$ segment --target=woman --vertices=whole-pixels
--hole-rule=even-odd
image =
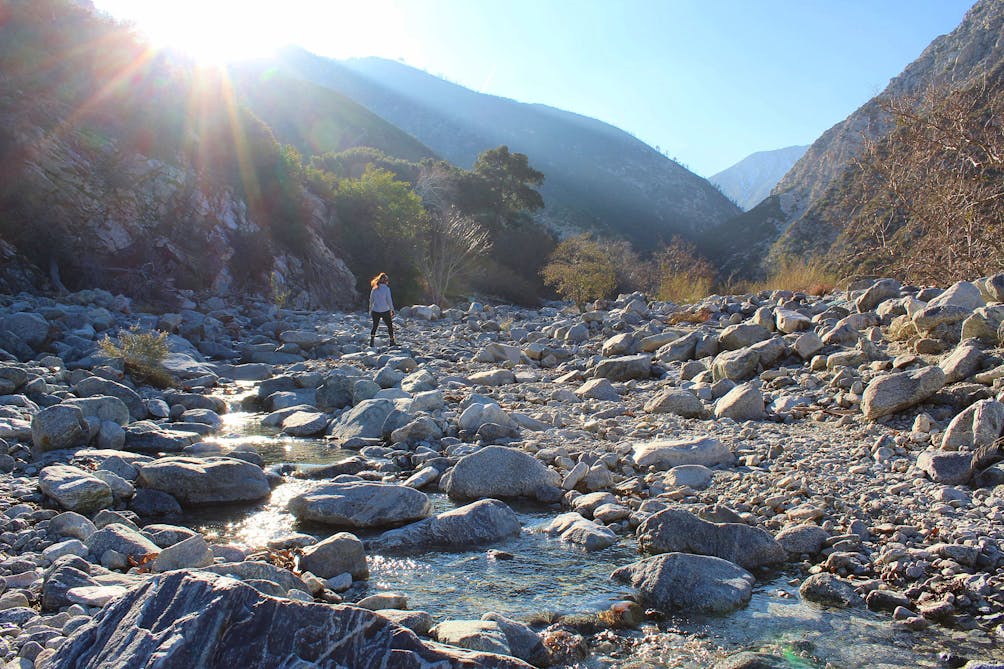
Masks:
[[[386,323],[389,333],[390,345],[396,345],[392,318],[394,314],[394,310],[389,283],[389,276],[382,272],[371,280],[371,292],[369,302],[369,306],[372,319],[372,326],[370,338],[370,347],[374,346],[374,339],[381,319]]]

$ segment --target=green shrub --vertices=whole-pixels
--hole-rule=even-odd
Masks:
[[[156,333],[142,332],[135,326],[126,332],[120,332],[117,343],[107,336],[99,342],[99,349],[105,356],[123,360],[125,371],[138,381],[162,388],[177,386],[177,381],[162,364],[169,352],[166,341],[168,334],[164,332]]]

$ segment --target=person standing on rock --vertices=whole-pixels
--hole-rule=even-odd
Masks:
[[[371,280],[371,291],[369,301],[369,306],[372,319],[372,327],[370,337],[370,347],[374,346],[374,339],[381,319],[386,323],[389,334],[390,345],[395,346],[394,328],[392,319],[394,314],[394,310],[391,293],[389,286],[389,276],[385,273],[381,272]]]

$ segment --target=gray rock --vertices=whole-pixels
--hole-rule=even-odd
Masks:
[[[766,328],[760,325],[749,323],[745,323],[728,326],[719,334],[718,341],[720,348],[727,351],[732,351],[748,347],[758,342],[772,338],[772,333]]]
[[[44,494],[54,500],[64,509],[84,514],[90,514],[98,510],[112,506],[114,500],[111,487],[107,483],[76,467],[65,465],[52,465],[41,470],[38,477],[39,487]]]
[[[995,400],[986,399],[977,401],[955,416],[946,429],[942,438],[941,445],[942,450],[972,450],[978,447],[991,444],[999,438],[1004,430],[1004,404]]]
[[[99,377],[91,376],[80,381],[72,388],[79,397],[104,396],[111,396],[120,399],[128,408],[133,419],[139,420],[146,417],[146,406],[142,399],[135,391],[120,383]]]
[[[487,613],[482,616],[482,620],[498,623],[499,627],[505,635],[512,655],[536,666],[548,666],[549,662],[549,654],[538,634],[529,626],[496,613]]]
[[[610,529],[584,517],[575,511],[559,515],[543,526],[540,531],[548,535],[558,536],[561,540],[581,546],[588,551],[600,550],[616,543],[617,537]]]
[[[809,360],[825,346],[822,340],[816,332],[812,331],[800,334],[793,345],[795,352],[804,360]]]
[[[985,355],[981,348],[972,341],[966,341],[961,344],[940,362],[939,366],[945,374],[945,383],[949,384],[964,380],[976,373],[982,365]]]
[[[711,367],[712,375],[715,380],[729,379],[739,381],[751,378],[755,373],[760,362],[760,354],[752,348],[743,348],[741,349],[722,352],[715,357]]]
[[[49,324],[47,320],[38,314],[29,312],[19,312],[0,317],[0,331],[5,330],[10,332],[31,347],[36,349],[46,342],[49,336]]]
[[[317,543],[303,549],[298,565],[301,570],[310,572],[323,579],[329,579],[346,572],[357,580],[368,579],[369,573],[363,544],[353,533],[339,532]]]
[[[734,463],[735,457],[728,447],[714,437],[701,437],[678,440],[657,440],[633,445],[633,460],[638,467],[654,467],[658,469],[668,469],[676,466],[691,464],[704,465],[709,467],[721,464],[730,465]]]
[[[612,336],[604,342],[601,347],[601,354],[606,357],[630,355],[637,354],[641,349],[641,342],[632,333],[622,333]]]
[[[81,409],[77,406],[58,404],[43,409],[35,414],[31,422],[32,444],[32,453],[35,458],[48,451],[63,449],[85,445],[89,437],[89,426]]]
[[[931,366],[910,371],[886,374],[873,379],[864,390],[861,407],[864,417],[871,420],[912,407],[926,399],[941,389],[945,383],[945,374],[939,367]]]
[[[971,452],[941,451],[928,450],[919,454],[917,461],[917,468],[925,473],[934,481],[948,485],[958,485],[967,483],[973,476],[973,458]]]
[[[155,423],[146,421],[139,421],[131,424],[125,428],[125,448],[131,451],[154,454],[165,453],[177,453],[182,451],[201,437],[196,433],[165,429]]]
[[[986,303],[980,292],[979,288],[973,283],[966,281],[961,281],[954,284],[939,295],[928,302],[928,307],[938,307],[947,305],[960,307],[971,311],[984,306]]]
[[[493,499],[484,499],[464,506],[441,513],[435,516],[385,533],[367,543],[367,548],[380,551],[397,550],[460,549],[492,543],[518,535],[521,528],[516,514],[503,502]]]
[[[604,359],[594,369],[594,376],[598,378],[604,378],[614,381],[625,381],[633,379],[648,379],[651,375],[651,357],[648,353]]]
[[[714,471],[702,465],[688,464],[690,465],[681,465],[671,468],[667,473],[664,480],[667,485],[676,486],[686,486],[698,490],[707,488],[711,481]]]
[[[617,402],[622,401],[620,396],[607,378],[595,378],[587,381],[574,391],[577,396],[583,398]]]
[[[114,551],[125,556],[135,558],[141,558],[146,555],[160,553],[160,548],[140,532],[125,525],[117,523],[112,523],[98,530],[88,538],[85,542],[91,555],[99,558],[109,551]]]
[[[778,331],[787,334],[810,329],[812,325],[811,318],[804,314],[790,309],[778,308],[775,315],[775,324]]]
[[[507,655],[511,653],[506,636],[497,623],[490,621],[466,620],[448,620],[440,623],[430,630],[430,636],[441,643],[471,650]]]
[[[884,278],[876,281],[861,295],[855,301],[855,305],[859,312],[865,312],[873,310],[881,303],[889,299],[898,298],[901,290],[901,285],[899,281],[891,278]]]
[[[163,549],[154,561],[152,567],[153,572],[162,572],[180,569],[198,568],[214,564],[213,554],[201,533],[196,535]]]
[[[823,572],[809,576],[798,589],[803,599],[828,606],[841,607],[852,607],[864,605],[864,601],[849,582],[827,572]]]
[[[96,396],[83,398],[69,398],[60,404],[80,407],[85,417],[96,417],[103,421],[111,421],[121,426],[127,425],[130,420],[130,413],[128,408],[122,400],[116,397],[108,396]]]
[[[149,538],[158,546],[162,548],[169,547],[196,536],[201,536],[198,532],[185,527],[175,525],[163,524],[152,524],[142,527],[142,533]]]
[[[283,433],[296,437],[306,437],[315,436],[323,433],[327,427],[328,423],[328,417],[323,413],[304,411],[297,411],[283,419],[281,427]]]
[[[380,438],[382,434],[382,427],[389,414],[395,409],[394,401],[387,399],[372,399],[362,401],[340,417],[332,426],[330,432],[331,436],[344,441],[355,438]]]
[[[96,528],[92,521],[78,513],[69,511],[57,515],[50,520],[48,529],[50,534],[56,537],[73,537],[84,541],[92,535],[96,530]]]
[[[683,389],[667,388],[646,403],[644,408],[647,413],[668,413],[687,418],[707,418],[709,413],[698,398],[691,392]]]
[[[531,455],[516,449],[500,446],[489,446],[461,458],[455,466],[440,478],[440,488],[452,498],[463,500],[490,498],[502,499],[524,497],[544,502],[555,502],[562,496],[560,476]]]
[[[337,666],[362,667],[392,666],[396,669],[417,669],[435,666],[459,668],[463,666],[505,669],[526,669],[530,666],[517,659],[495,655],[473,654],[443,647],[433,649],[422,644],[413,633],[372,612],[356,607],[338,607],[267,597],[247,585],[207,574],[179,571],[161,575],[127,593],[104,610],[99,623],[79,629],[70,642],[61,645],[48,665],[52,669],[94,669],[111,666],[130,667],[153,666],[170,658],[170,666],[203,669],[226,666],[247,669],[267,669],[273,667]],[[267,635],[268,643],[248,643]]]
[[[702,336],[697,332],[691,332],[668,343],[662,346],[656,351],[655,356],[659,361],[664,363],[680,361],[687,361],[695,358],[695,351],[697,344]]]
[[[515,375],[511,370],[505,369],[495,369],[468,375],[468,379],[471,384],[495,387],[517,383]]]
[[[751,384],[743,384],[734,388],[717,401],[715,408],[715,418],[730,418],[739,422],[750,420],[762,420],[765,415],[765,408],[764,397],[758,386]]]
[[[656,553],[680,552],[714,556],[733,562],[747,569],[782,563],[786,560],[787,554],[781,545],[763,529],[739,523],[712,523],[703,520],[684,510],[667,509],[647,518],[637,529],[639,547],[645,552]]]
[[[812,524],[802,524],[785,528],[775,536],[777,541],[787,552],[791,556],[797,557],[802,554],[815,555],[821,551],[825,542],[829,537],[829,533],[820,527]]]
[[[407,486],[361,482],[357,483],[331,483],[321,484],[290,499],[287,509],[299,520],[317,522],[335,526],[357,528],[384,527],[398,525],[428,517],[433,509],[426,494]]]
[[[618,569],[612,574],[612,578],[629,583],[638,590],[638,599],[644,605],[665,611],[682,610],[688,613],[703,613],[722,614],[744,607],[750,599],[755,578],[748,572],[734,563],[715,557],[674,552],[649,558]]]
[[[257,501],[268,496],[270,492],[268,481],[261,467],[240,459],[225,457],[198,458],[178,456],[164,458],[142,465],[139,469],[138,485],[170,494],[183,506],[195,506],[211,504]]]

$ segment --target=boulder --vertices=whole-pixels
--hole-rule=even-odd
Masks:
[[[326,414],[316,412],[304,411],[296,411],[283,420],[281,426],[282,432],[291,436],[298,437],[309,437],[319,435],[324,432],[328,424],[328,419]]]
[[[79,397],[104,396],[111,396],[120,399],[128,408],[133,419],[139,420],[145,418],[147,414],[146,406],[141,397],[132,389],[122,384],[96,376],[91,376],[80,381],[72,388]]]
[[[704,465],[709,467],[721,464],[730,465],[734,463],[735,457],[728,447],[714,437],[700,437],[677,440],[659,440],[635,444],[633,448],[633,460],[638,467],[654,467],[660,470],[668,469],[676,466],[691,464]]]
[[[668,413],[687,418],[708,418],[708,412],[696,395],[687,390],[675,388],[667,388],[654,397],[645,404],[644,410],[649,413]]]
[[[800,595],[806,600],[829,606],[840,607],[851,607],[864,605],[864,600],[857,593],[851,583],[828,572],[822,572],[808,577],[799,588]]]
[[[982,349],[972,341],[964,341],[940,362],[939,366],[945,374],[945,383],[949,384],[964,380],[976,373],[982,365],[985,355]]]
[[[48,451],[86,445],[89,435],[89,428],[83,411],[77,406],[58,404],[43,409],[34,415],[31,422],[32,448],[32,453],[35,458]]]
[[[331,578],[347,572],[356,580],[362,580],[370,577],[363,544],[353,533],[339,532],[315,544],[304,548],[299,558],[298,566],[301,571],[308,571],[323,579]]]
[[[324,605],[265,596],[245,583],[205,573],[178,571],[153,578],[107,606],[97,623],[81,628],[48,662],[50,669],[96,669],[100,667],[139,667],[166,666],[200,669],[219,667],[240,667],[244,669],[317,666],[362,667],[392,666],[397,669],[481,667],[503,669],[529,669],[529,665],[515,658],[440,647],[433,649],[423,644],[414,633],[375,613],[356,607]]]
[[[933,481],[947,485],[959,485],[967,483],[973,476],[973,454],[969,452],[928,450],[919,454],[917,460],[917,468],[927,474]]]
[[[639,546],[645,552],[656,553],[680,552],[714,556],[733,562],[747,569],[782,563],[786,560],[787,554],[782,546],[765,530],[740,523],[714,523],[703,520],[686,511],[675,509],[666,509],[647,518],[639,527],[637,531]]]
[[[928,302],[928,307],[953,306],[964,308],[970,312],[987,304],[976,284],[966,281],[961,281],[954,284],[939,295]]]
[[[758,386],[751,384],[742,384],[732,389],[715,403],[715,418],[730,418],[739,422],[750,420],[762,420],[765,415],[765,404],[763,395]]]
[[[562,496],[560,476],[531,455],[516,449],[500,446],[488,446],[461,458],[455,466],[441,477],[439,487],[453,499],[465,500],[491,498],[503,499],[525,497],[544,502],[555,502]]]
[[[236,458],[222,457],[199,458],[180,456],[172,456],[159,459],[139,466],[138,486],[161,491],[170,494],[184,507],[224,503],[251,502],[266,498],[270,493],[270,487],[263,470],[259,466]]]
[[[394,401],[387,399],[372,399],[362,401],[340,417],[332,426],[330,430],[331,436],[344,441],[355,438],[380,438],[382,434],[382,428],[385,420],[395,408]]]
[[[521,532],[520,522],[514,511],[500,500],[484,499],[464,506],[441,513],[435,516],[382,534],[366,544],[370,550],[387,551],[446,549],[460,549],[493,543],[516,536]]]
[[[119,398],[110,396],[95,396],[84,398],[70,398],[63,401],[60,405],[67,406],[75,406],[80,408],[85,417],[95,417],[103,421],[110,421],[124,427],[130,420],[130,413],[128,407]]]
[[[637,337],[630,333],[620,333],[604,341],[601,347],[601,352],[604,357],[631,355],[637,354],[640,350],[640,342]]]
[[[749,572],[734,563],[716,557],[673,552],[642,560],[614,571],[611,578],[628,583],[638,590],[638,599],[643,605],[665,611],[681,610],[688,614],[725,614],[743,607],[750,601],[754,578]]]
[[[728,326],[719,334],[718,343],[722,350],[731,351],[748,347],[758,342],[766,340],[772,337],[772,333],[766,328],[762,326],[750,323],[744,323]]]
[[[912,407],[926,399],[938,391],[944,386],[946,378],[943,370],[935,365],[914,370],[887,374],[874,378],[865,389],[860,407],[866,419],[871,420]]]
[[[712,363],[711,371],[715,380],[729,379],[737,381],[749,379],[755,374],[760,361],[760,353],[749,347],[735,350],[723,352],[717,355]]]
[[[66,510],[88,515],[102,509],[111,507],[114,501],[111,487],[105,482],[97,478],[86,471],[73,466],[63,465],[53,465],[43,468],[40,472],[38,478],[39,487],[44,494],[55,501]]]
[[[664,478],[664,482],[670,486],[684,486],[699,490],[707,488],[713,477],[714,471],[703,465],[690,464],[686,465],[679,465],[670,469]]]
[[[812,524],[802,524],[785,528],[775,537],[777,541],[787,552],[791,556],[796,558],[802,554],[815,555],[821,551],[825,542],[829,537],[829,533],[820,527]]]
[[[430,631],[430,636],[441,643],[466,649],[508,655],[512,653],[506,637],[497,622],[492,621],[470,620],[446,620],[433,627]]]
[[[680,361],[680,362],[694,359],[696,346],[701,338],[700,332],[692,332],[663,345],[656,350],[655,356],[659,361],[664,363]]]
[[[618,537],[610,529],[584,517],[575,511],[558,515],[549,522],[541,527],[540,531],[548,535],[557,536],[563,541],[581,546],[588,551],[600,550],[616,543]]]
[[[0,317],[0,331],[8,331],[32,348],[37,349],[48,340],[49,333],[49,324],[47,320],[38,314],[29,312],[19,312]]]
[[[152,567],[153,572],[162,572],[180,569],[200,568],[214,563],[214,556],[205,540],[201,534],[197,534],[163,549],[154,561]]]
[[[995,400],[986,399],[977,401],[955,416],[949,424],[944,433],[941,443],[941,449],[946,451],[965,450],[970,450],[992,443],[998,439],[1004,431],[1004,404]]]
[[[587,381],[574,391],[577,396],[582,398],[616,402],[620,402],[621,398],[619,394],[610,382],[605,378],[594,378]]]
[[[790,309],[777,308],[775,315],[775,324],[778,331],[787,334],[810,329],[812,325],[811,317]]]
[[[432,511],[431,502],[425,494],[408,486],[367,482],[322,483],[291,498],[287,508],[298,520],[316,522],[334,526],[354,528],[372,528],[399,525],[428,517]]]
[[[140,532],[126,525],[118,523],[111,523],[97,530],[84,542],[90,552],[96,559],[100,559],[110,550],[130,558],[138,559],[151,554],[157,554],[161,551],[158,546]]]
[[[860,313],[873,310],[881,303],[886,300],[899,297],[901,289],[901,284],[897,279],[885,278],[876,281],[861,295],[855,300],[855,305]]]
[[[625,381],[633,379],[648,379],[651,375],[651,355],[643,354],[623,356],[604,359],[597,365],[593,373],[595,377],[608,379],[612,381]]]

